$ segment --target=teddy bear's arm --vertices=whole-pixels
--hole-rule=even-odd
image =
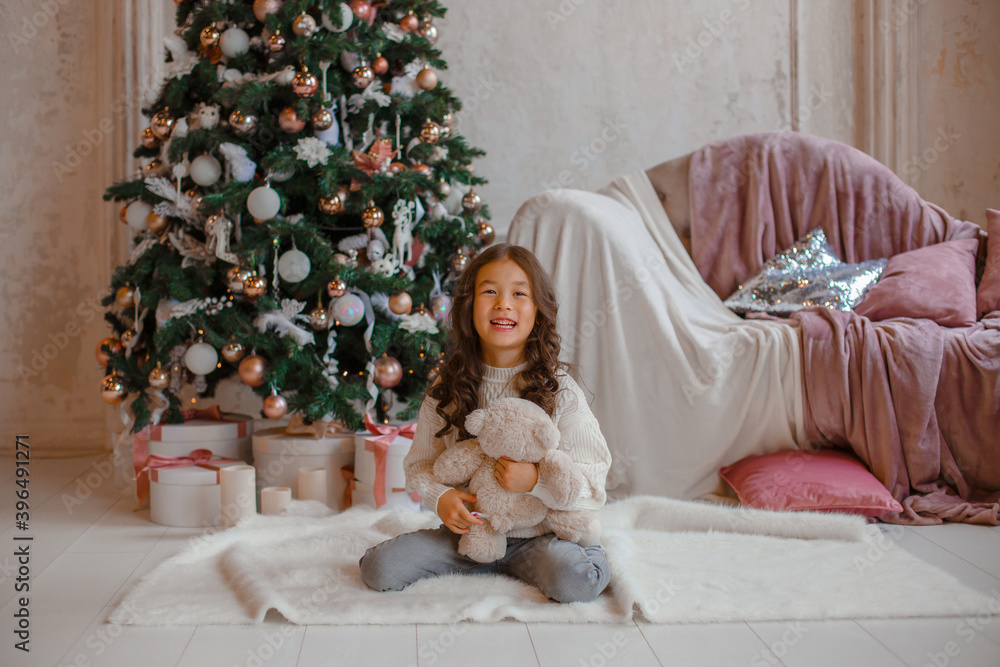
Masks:
[[[545,457],[537,464],[539,476],[555,502],[561,506],[571,504],[573,500],[581,496],[587,487],[587,481],[579,467],[573,462],[569,455],[559,449],[547,453]]]
[[[484,456],[476,440],[469,440],[457,443],[440,454],[434,463],[433,470],[435,478],[441,483],[453,486],[465,484],[469,482],[475,472],[482,463]]]

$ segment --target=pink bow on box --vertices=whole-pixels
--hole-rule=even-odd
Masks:
[[[137,472],[137,494],[139,503],[136,509],[142,505],[148,497],[149,491],[150,477],[153,477],[153,481],[158,481],[157,474],[158,470],[175,469],[196,466],[216,471],[217,483],[219,479],[219,472],[222,467],[212,464],[231,463],[240,463],[240,461],[216,456],[208,449],[195,449],[187,457],[168,457],[154,454],[149,456],[145,466]]]
[[[397,436],[401,435],[410,439],[414,437],[417,424],[414,422],[395,427],[387,425],[377,425],[367,412],[364,417],[365,426],[369,432],[380,437],[366,439],[365,450],[373,452],[376,464],[374,486],[373,491],[376,503],[376,508],[381,508],[386,502],[386,488],[385,475],[388,451],[390,446]]]
[[[133,466],[137,476],[137,494],[138,504],[136,509],[142,505],[148,497],[148,476],[144,479],[140,476],[142,472],[147,469],[147,463],[151,457],[148,453],[148,441],[159,437],[162,425],[148,425],[133,435]],[[202,419],[216,421],[224,421],[224,417],[217,404],[204,409],[189,409],[181,412],[182,417],[185,422],[197,419]],[[245,424],[239,424],[241,438],[245,436]]]

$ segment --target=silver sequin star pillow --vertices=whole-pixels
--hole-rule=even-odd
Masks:
[[[812,230],[789,248],[767,261],[759,272],[743,284],[725,300],[724,304],[738,314],[744,315],[753,312],[762,312],[778,316],[787,316],[805,307],[820,306],[849,312],[864,297],[866,290],[878,280],[887,265],[887,259],[872,260],[856,264],[842,263],[827,241],[823,229]]]

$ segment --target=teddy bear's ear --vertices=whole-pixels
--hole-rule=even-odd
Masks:
[[[465,423],[465,430],[471,434],[478,435],[484,424],[486,417],[486,413],[485,409],[477,409],[467,415]]]

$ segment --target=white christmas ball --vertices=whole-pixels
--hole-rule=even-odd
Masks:
[[[353,12],[346,2],[339,5],[341,16],[341,28],[331,28],[333,32],[338,32],[338,33],[346,31],[351,25],[354,18]]]
[[[351,72],[360,65],[361,61],[357,53],[355,53],[344,50],[340,52],[339,57],[341,65],[345,71]]]
[[[311,268],[311,263],[307,255],[303,252],[296,249],[285,252],[279,259],[278,266],[278,274],[287,282],[292,283],[296,283],[301,281],[309,275]]]
[[[279,211],[281,202],[279,196],[276,191],[266,186],[261,186],[253,190],[249,196],[247,202],[247,207],[252,216],[259,220],[268,220],[274,217]]]
[[[249,51],[250,39],[247,33],[238,27],[231,27],[224,32],[221,36],[220,43],[220,48],[224,56],[231,58],[239,56]]]
[[[205,186],[210,186],[215,184],[220,179],[222,172],[222,168],[220,162],[212,156],[207,154],[203,154],[195,158],[190,165],[190,174],[192,178],[198,185]]]
[[[333,315],[340,324],[348,326],[353,326],[362,320],[364,316],[364,304],[361,298],[352,293],[347,293],[335,301],[333,305]]]
[[[185,364],[190,371],[196,375],[207,375],[216,369],[218,361],[218,355],[214,347],[206,343],[194,343],[187,351],[184,358]]]
[[[129,205],[126,211],[126,220],[128,227],[135,231],[143,231],[147,230],[146,223],[147,218],[152,211],[152,206],[142,200],[137,200]]]

